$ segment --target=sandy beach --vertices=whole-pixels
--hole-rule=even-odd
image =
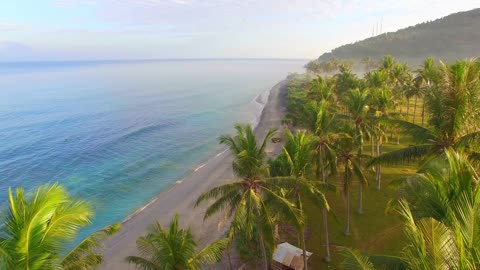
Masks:
[[[220,238],[225,231],[226,225],[222,216],[218,215],[203,222],[203,217],[206,204],[194,209],[194,204],[199,195],[213,187],[223,184],[234,179],[231,166],[232,156],[226,151],[212,159],[202,167],[197,169],[181,181],[173,185],[167,190],[162,192],[148,204],[124,221],[120,232],[105,243],[106,249],[104,256],[105,262],[100,269],[135,269],[133,265],[129,265],[124,261],[127,256],[137,254],[136,245],[136,239],[145,234],[148,226],[158,220],[163,225],[168,225],[175,213],[179,213],[181,225],[185,227],[190,227],[200,246]],[[264,108],[258,125],[255,130],[256,135],[262,139],[270,128],[277,128],[279,136],[283,130],[281,122],[286,112],[286,86],[286,81],[281,81],[271,89],[267,103]],[[268,155],[276,155],[281,149],[281,144],[274,144],[270,142],[267,148]]]

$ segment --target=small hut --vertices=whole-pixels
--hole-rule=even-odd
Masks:
[[[278,245],[273,255],[272,270],[303,270],[304,268],[303,253],[302,249],[299,248],[292,245],[287,242],[285,242]],[[307,251],[306,253],[307,259],[313,254]]]

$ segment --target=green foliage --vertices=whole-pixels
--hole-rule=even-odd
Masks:
[[[419,174],[404,181],[393,181],[397,183],[403,183],[399,191],[402,198],[412,200],[411,206],[414,217],[433,218],[448,229],[448,235],[453,233],[458,240],[460,230],[452,232],[452,226],[441,217],[450,216],[446,205],[453,204],[455,195],[453,180],[446,181],[442,192],[435,193],[435,189],[444,184],[439,184],[440,175],[427,176],[436,181],[417,181],[432,171],[429,166],[445,167],[451,151],[460,152],[469,163],[480,159],[480,128],[477,123],[480,86],[480,61],[474,60],[458,61],[449,65],[441,63],[437,65],[431,57],[426,60],[420,69],[412,73],[407,64],[397,63],[394,57],[386,55],[381,61],[377,70],[371,70],[362,78],[357,78],[348,67],[339,65],[339,72],[330,78],[326,76],[310,77],[310,81],[304,76],[301,81],[294,78],[290,83],[288,94],[288,118],[294,120],[288,123],[305,129],[315,137],[316,143],[314,154],[306,175],[315,174],[317,179],[327,180],[338,168],[342,173],[339,179],[346,198],[346,224],[349,224],[350,187],[353,183],[359,186],[359,213],[361,208],[363,188],[369,172],[364,170],[363,164],[374,166],[378,185],[381,164],[396,165],[411,162],[416,165],[420,161]],[[410,269],[403,257],[374,255],[368,260],[373,264],[375,269]],[[283,153],[276,159],[271,161],[271,171],[276,176],[285,176],[291,173],[288,164],[290,158]],[[415,225],[422,233],[419,239],[433,237],[431,233],[440,235],[442,228],[427,220],[421,224],[415,218]],[[397,143],[400,144],[400,134],[407,136],[401,139],[410,142],[394,147],[389,146],[389,151],[382,150],[390,132],[390,139],[395,132],[398,136]],[[363,155],[366,138],[371,139],[372,156]],[[469,219],[471,211],[463,213],[461,220]],[[475,209],[472,205],[465,204],[459,209]],[[400,172],[402,168],[387,168],[388,171],[394,169]],[[349,234],[349,226],[345,226],[345,234]],[[426,231],[428,224],[432,230]],[[441,193],[445,197],[437,197]]]
[[[266,154],[265,149],[267,142],[274,134],[273,130],[269,131],[261,143],[257,143],[257,140],[250,125],[236,125],[237,135],[233,137],[225,135],[219,138],[220,143],[227,145],[235,157],[232,165],[234,172],[241,180],[218,186],[204,193],[198,198],[196,205],[211,199],[215,200],[207,209],[205,213],[205,219],[225,209],[232,218],[231,229],[234,235],[241,231],[249,240],[258,237],[263,255],[264,261],[264,268],[268,266],[266,249],[273,249],[276,241],[275,232],[276,220],[281,219],[287,223],[298,225],[302,223],[302,217],[295,205],[278,193],[278,186],[269,178],[265,178],[267,171],[265,163]],[[259,229],[256,234],[255,228]]]
[[[106,238],[116,233],[120,229],[119,225],[113,225],[105,228],[89,236],[67,254],[66,244],[73,241],[82,227],[90,224],[90,218],[94,215],[91,206],[87,202],[73,198],[63,187],[56,184],[41,186],[30,195],[26,195],[22,188],[17,188],[15,194],[9,189],[9,209],[3,225],[0,230],[0,268],[11,269],[93,269],[103,261],[100,254],[101,242]],[[66,253],[66,257],[61,255]]]
[[[417,141],[423,144],[420,146],[412,146],[405,149],[394,152],[387,153],[374,159],[370,164],[392,163],[399,163],[422,158],[429,156],[442,156],[446,148],[452,147],[457,150],[464,150],[474,152],[478,150],[478,145],[477,141],[480,127],[477,123],[480,111],[477,109],[480,102],[480,66],[478,61],[470,60],[464,61],[458,61],[451,65],[442,64],[438,72],[441,79],[436,83],[431,85],[431,88],[425,96],[426,109],[430,114],[429,127],[424,127],[402,120],[387,120],[392,123],[408,132],[414,133],[416,142]],[[424,80],[435,81],[435,79],[421,79]],[[426,65],[432,64],[428,59]]]
[[[148,270],[158,269],[173,270],[192,270],[201,269],[202,266],[215,263],[221,260],[224,251],[230,239],[223,239],[210,244],[203,249],[197,252],[197,245],[189,229],[181,229],[179,226],[178,215],[175,215],[167,230],[157,222],[150,227],[146,236],[140,237],[137,241],[137,247],[141,256],[130,256],[125,259],[131,264],[133,264],[138,268]]]
[[[347,248],[343,248],[339,251],[341,255],[344,259],[342,263],[342,268],[350,270],[375,270],[375,269],[374,265],[370,262],[368,257],[361,254],[357,251],[352,249]]]
[[[400,258],[393,260],[383,260],[382,265],[388,265],[387,269],[404,269],[403,267],[410,269],[477,269],[480,265],[480,244],[477,240],[480,236],[480,192],[478,175],[475,169],[464,155],[450,149],[446,150],[446,161],[440,160],[433,162],[422,172],[417,173],[415,177],[407,179],[401,190],[401,198],[396,209],[403,219],[405,226],[405,234],[407,243],[404,247]],[[371,262],[368,258],[352,251],[344,252],[346,269],[361,269],[351,262],[360,261],[364,266]],[[379,255],[374,260],[378,262]]]
[[[242,259],[242,261],[254,263],[262,259],[262,251],[260,250],[261,246],[258,238],[251,238],[246,235],[240,230],[236,235],[235,240],[235,244],[236,250]],[[266,251],[268,258],[271,258],[272,252],[270,248],[266,247]],[[254,228],[254,234],[258,234],[258,230],[256,226]]]
[[[340,95],[351,89],[357,88],[359,85],[359,81],[357,77],[351,70],[351,68],[345,65],[341,65],[339,68],[339,73],[335,75],[336,81],[336,89],[337,91]]]

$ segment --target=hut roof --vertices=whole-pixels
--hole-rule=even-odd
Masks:
[[[285,242],[278,245],[273,255],[273,260],[281,264],[296,270],[304,270],[303,255],[303,251],[299,248],[292,245],[287,242]],[[306,254],[308,259],[313,253],[307,251]]]

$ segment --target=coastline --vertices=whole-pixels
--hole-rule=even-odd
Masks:
[[[104,253],[105,262],[100,269],[135,269],[133,265],[129,266],[125,261],[125,257],[137,254],[136,245],[136,239],[145,234],[148,226],[158,220],[163,225],[167,225],[175,214],[179,213],[181,226],[190,228],[195,236],[197,243],[201,246],[220,238],[227,228],[223,216],[217,215],[203,222],[203,215],[207,205],[203,203],[200,207],[194,208],[194,204],[199,195],[213,187],[223,184],[235,178],[231,168],[232,155],[225,150],[199,166],[183,179],[174,183],[166,190],[160,193],[148,203],[122,221],[122,230],[116,235],[105,242],[106,249]],[[276,128],[280,133],[282,128],[281,123],[286,111],[286,80],[282,80],[269,91],[268,98],[255,129],[255,133],[259,138],[263,138],[270,128]],[[281,144],[273,144],[269,142],[267,146],[267,153],[271,156],[276,155],[281,149]]]

